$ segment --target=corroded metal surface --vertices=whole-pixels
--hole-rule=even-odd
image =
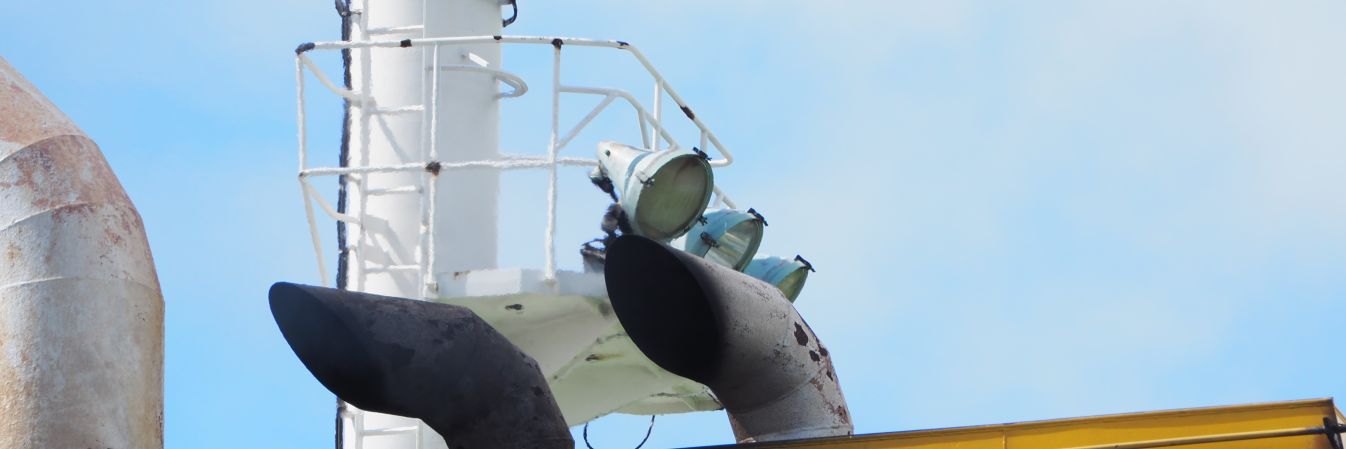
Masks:
[[[632,340],[649,359],[668,371],[707,385],[726,409],[739,442],[764,441],[849,435],[853,430],[850,415],[827,349],[782,293],[772,285],[644,237],[626,235],[617,239],[607,250],[606,281],[614,311]]]
[[[94,142],[4,60],[0,58],[0,448],[162,448],[163,302],[141,219]]]
[[[271,311],[288,344],[317,380],[343,400],[364,410],[420,418],[443,437],[451,448],[571,449],[574,444],[561,412],[536,362],[469,309],[452,305],[288,283],[276,283],[269,292]]]

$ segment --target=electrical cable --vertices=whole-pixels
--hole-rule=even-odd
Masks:
[[[337,250],[338,257],[335,284],[338,289],[344,290],[348,287],[349,252],[348,248],[346,222],[337,219]],[[349,167],[351,103],[349,99],[343,98],[343,115],[338,160],[341,167]],[[351,17],[350,0],[334,0],[335,9],[341,20],[341,37],[344,42],[350,40],[354,23]],[[340,398],[336,398],[335,435],[335,449],[342,449],[345,441],[343,418],[345,403]],[[338,192],[337,211],[342,214],[346,213],[348,206],[347,174],[338,176]],[[351,49],[341,49],[344,84],[347,89],[352,89],[351,62]]]
[[[651,435],[656,415],[651,415],[649,426],[644,437],[638,445],[633,449],[640,449],[647,442]],[[585,444],[588,449],[595,449],[590,443],[588,439],[588,432],[589,422],[586,422],[583,431],[583,439]]]
[[[518,8],[516,0],[508,0],[508,4],[513,8],[512,16],[506,19],[502,19],[502,28],[507,27],[514,23],[518,17]]]

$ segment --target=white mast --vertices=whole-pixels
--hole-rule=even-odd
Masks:
[[[346,283],[349,289],[378,294],[423,299],[437,294],[433,275],[425,279],[423,275],[496,267],[498,170],[487,168],[438,173],[433,163],[498,159],[498,88],[494,76],[471,67],[499,68],[500,46],[486,44],[454,47],[422,48],[365,48],[351,50],[351,87],[366,102],[352,101],[348,136],[351,166],[429,165],[425,171],[357,174],[348,178],[348,215],[361,217],[360,224],[351,223]],[[351,41],[437,37],[499,35],[503,26],[499,0],[358,0],[352,4]],[[417,420],[356,410],[343,420],[343,448],[445,448],[443,440]],[[423,114],[432,102],[439,104],[435,114]]]
[[[320,272],[326,280],[326,264],[315,209],[345,224],[344,261],[339,281],[346,289],[390,296],[423,299],[469,308],[536,361],[570,426],[611,413],[660,414],[712,410],[721,407],[705,386],[662,370],[642,354],[620,326],[608,300],[602,272],[557,270],[555,245],[558,170],[563,168],[580,177],[600,163],[595,159],[559,156],[589,122],[613,105],[627,105],[634,111],[643,149],[672,149],[692,155],[663,125],[658,104],[666,97],[698,131],[699,147],[712,149],[721,158],[703,163],[715,168],[730,165],[733,157],[638,49],[625,41],[542,36],[502,36],[502,0],[352,0],[347,16],[348,41],[307,43],[296,49],[300,181]],[[528,93],[528,84],[519,76],[500,69],[500,45],[552,46],[551,101],[551,140],[545,155],[501,155],[498,149],[500,100]],[[542,267],[497,267],[499,170],[525,169],[549,172],[548,206]],[[347,99],[347,158],[342,167],[310,167],[308,157],[305,98],[305,74],[311,74],[323,88]],[[627,91],[610,87],[564,84],[563,53],[585,49],[623,53],[636,61],[655,85],[652,111]],[[419,421],[342,407],[342,448],[444,448],[444,442]],[[349,51],[349,86],[339,87],[308,56],[311,51]],[[345,208],[330,206],[310,180],[316,177],[345,175]],[[603,97],[586,116],[564,127],[560,115],[562,97]],[[715,206],[735,207],[732,201],[715,188]]]

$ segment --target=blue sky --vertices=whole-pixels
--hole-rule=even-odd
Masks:
[[[742,204],[765,212],[770,220],[764,252],[806,255],[818,268],[797,304],[833,354],[859,433],[1196,406],[1346,395],[1340,346],[1346,303],[1346,40],[1346,4],[1332,1],[863,2],[745,1],[626,2],[614,1],[524,2],[512,33],[623,39],[638,44],[739,159],[716,178]],[[293,53],[297,43],[339,36],[330,2],[46,1],[6,5],[0,52],[97,140],[145,219],[167,304],[166,437],[168,448],[330,448],[333,398],[302,369],[276,332],[263,299],[273,281],[318,282],[295,180]],[[529,77],[536,91],[505,109],[506,151],[537,154],[546,145],[545,58],[506,52],[506,65]],[[660,417],[648,448],[730,442],[729,430],[721,413]],[[560,242],[589,238],[602,200],[577,171],[565,174]],[[504,235],[521,236],[501,246],[502,265],[540,267],[538,207],[506,206]],[[645,430],[644,416],[599,419],[590,430],[596,447],[633,447]],[[538,200],[542,175],[507,175],[504,202]],[[338,110],[315,111],[316,145],[333,142]],[[604,80],[606,61],[575,56],[575,79]],[[583,156],[616,125],[600,121],[570,155]]]

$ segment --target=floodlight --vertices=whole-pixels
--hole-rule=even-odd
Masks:
[[[752,259],[761,243],[766,223],[762,216],[752,208],[746,212],[730,209],[721,209],[706,213],[693,224],[686,237],[684,248],[688,252],[724,266],[740,271],[744,269]]]
[[[748,275],[776,286],[791,302],[795,301],[803,288],[809,272],[815,271],[810,263],[796,254],[795,259],[786,259],[778,257],[763,257],[752,260],[743,271]]]
[[[703,153],[679,149],[649,151],[610,141],[599,142],[597,154],[602,175],[610,179],[633,232],[657,240],[666,241],[684,234],[707,206],[714,187],[712,170]]]

